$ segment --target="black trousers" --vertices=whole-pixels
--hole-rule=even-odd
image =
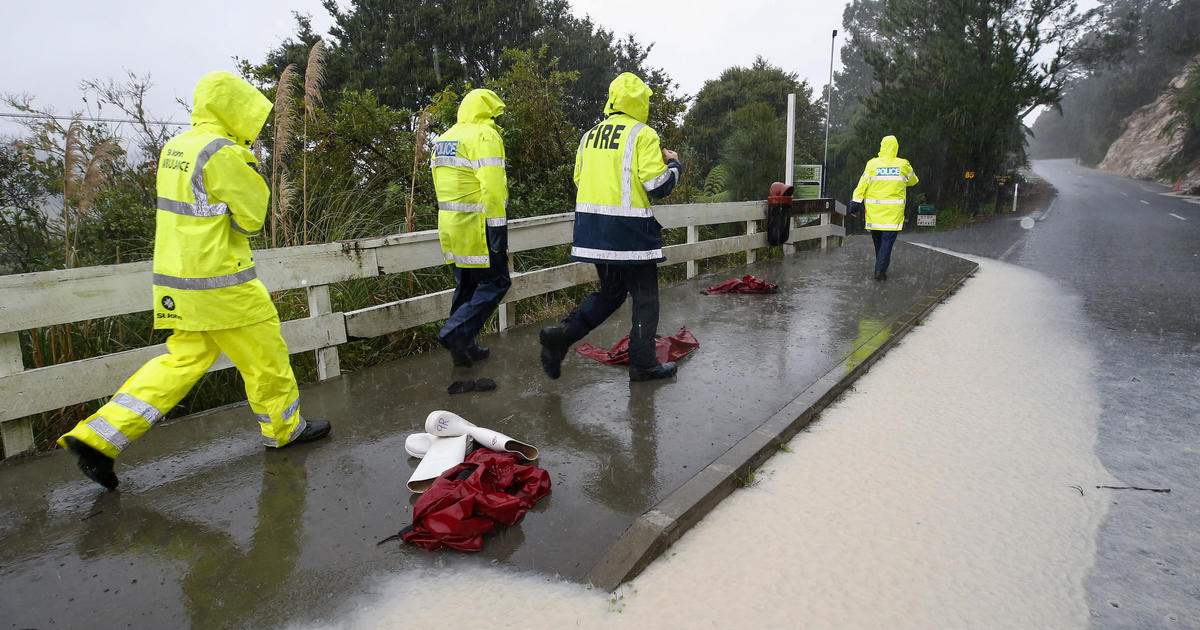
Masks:
[[[491,252],[489,268],[465,268],[453,267],[456,288],[453,297],[449,318],[437,337],[450,348],[458,350],[474,346],[476,336],[491,315],[496,309],[512,284],[508,268],[507,252]]]
[[[632,264],[596,264],[600,285],[599,290],[591,294],[573,311],[565,317],[562,323],[572,343],[581,339],[601,324],[623,304],[627,295],[632,296],[632,322],[629,351],[630,365],[642,368],[654,367],[658,364],[655,354],[655,340],[659,315],[657,263],[636,263]]]

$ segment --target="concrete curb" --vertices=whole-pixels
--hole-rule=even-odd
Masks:
[[[866,345],[877,344],[876,348],[856,366],[850,367],[850,356],[837,365],[721,456],[636,520],[590,571],[585,579],[595,586],[611,592],[638,575],[656,558],[742,484],[749,474],[763,464],[841,394],[941,302],[960,287],[979,267],[973,263],[960,273],[947,279],[888,326],[867,341]]]

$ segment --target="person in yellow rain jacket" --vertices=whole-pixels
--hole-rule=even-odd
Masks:
[[[457,113],[457,123],[436,139],[431,165],[438,204],[438,231],[445,261],[452,266],[456,286],[448,319],[438,335],[439,342],[450,351],[454,365],[467,367],[489,355],[489,349],[479,345],[476,336],[512,286],[508,267],[506,205],[508,200],[504,146],[494,119],[504,111],[504,103],[492,90],[474,89],[463,98]]]
[[[915,185],[919,181],[908,160],[898,157],[898,142],[895,136],[888,135],[882,139],[878,156],[868,161],[853,194],[849,213],[856,218],[866,209],[865,229],[871,233],[876,255],[874,274],[875,280],[886,280],[892,249],[898,233],[903,227],[904,222],[907,187]]]
[[[551,379],[558,379],[568,347],[605,321],[621,306],[628,294],[633,299],[629,349],[631,382],[672,377],[676,372],[675,362],[659,363],[655,353],[655,338],[659,316],[657,264],[664,261],[662,228],[651,210],[650,198],[665,198],[678,183],[682,167],[675,152],[661,148],[658,134],[647,125],[651,89],[636,75],[624,72],[611,82],[604,112],[608,117],[583,135],[576,156],[574,179],[578,187],[571,260],[594,263],[601,286],[557,325],[540,330],[542,368]]]
[[[299,412],[299,394],[277,312],[264,285],[257,277],[248,239],[262,230],[270,194],[250,149],[273,105],[251,84],[225,71],[204,74],[196,86],[190,129],[172,138],[163,148],[158,162],[156,228],[153,268],[154,328],[174,330],[166,342],[167,353],[150,360],[122,385],[110,401],[57,440],[77,456],[80,469],[87,477],[112,490],[120,483],[113,469],[115,458],[174,407],[224,351],[244,378],[246,395],[269,448],[322,439],[331,430],[328,421],[306,421]]]

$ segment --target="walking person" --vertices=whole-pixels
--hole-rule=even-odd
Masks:
[[[671,192],[679,180],[682,168],[676,152],[660,148],[659,134],[647,125],[651,90],[639,77],[625,72],[612,81],[604,112],[607,118],[583,135],[576,155],[574,179],[578,189],[571,260],[595,263],[600,289],[590,295],[559,324],[540,330],[542,367],[549,377],[556,380],[561,374],[561,364],[571,344],[583,338],[619,308],[628,294],[633,300],[629,350],[631,382],[673,377],[677,369],[674,362],[659,363],[655,355],[655,338],[659,316],[657,263],[665,261],[661,230],[650,206],[650,198],[663,198]]]
[[[319,439],[330,433],[330,422],[305,420],[300,413],[299,394],[277,312],[263,283],[258,279],[248,239],[261,232],[271,191],[255,168],[257,161],[250,149],[272,109],[271,102],[249,83],[225,71],[205,74],[195,87],[191,128],[167,141],[158,160],[156,227],[153,267],[154,328],[174,330],[166,342],[167,353],[150,360],[125,382],[109,402],[57,440],[76,455],[82,473],[106,488],[115,489],[119,482],[114,470],[114,459],[155,424],[191,389],[223,350],[244,378],[246,394],[267,446],[278,448]]]
[[[903,229],[907,187],[915,185],[919,181],[908,160],[898,157],[898,142],[895,136],[889,135],[882,139],[878,156],[868,161],[853,194],[849,213],[856,218],[865,210],[865,228],[871,234],[876,256],[874,271],[874,280],[886,280],[893,246],[899,231]]]
[[[508,200],[504,146],[494,119],[504,111],[504,103],[492,90],[474,89],[464,97],[458,110],[456,124],[438,138],[431,164],[438,205],[438,233],[446,263],[452,266],[456,286],[448,319],[438,335],[439,342],[449,350],[455,366],[467,367],[489,356],[489,349],[478,344],[476,336],[512,286],[508,266],[506,208]]]

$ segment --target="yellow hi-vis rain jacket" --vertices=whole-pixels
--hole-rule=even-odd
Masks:
[[[164,417],[196,383],[223,351],[244,378],[246,394],[267,446],[281,447],[296,439],[307,425],[299,409],[299,394],[276,311],[264,286],[256,277],[247,236],[262,229],[270,190],[254,168],[255,159],[249,150],[272,106],[254,87],[232,74],[216,71],[201,78],[195,90],[191,129],[171,139],[163,148],[158,167],[158,205],[154,263],[155,327],[176,329],[166,341],[167,353],[153,358],[128,379],[108,402],[57,440],[65,448],[65,437],[72,436],[113,459]]]
[[[491,248],[498,251],[506,249],[506,208],[508,198],[504,146],[493,118],[504,112],[504,103],[493,91],[485,89],[474,89],[464,97],[458,110],[457,123],[437,138],[431,164],[439,211],[438,222],[439,237],[446,263],[462,268],[486,268],[490,264],[488,234],[490,227],[499,242],[492,243]]]
[[[919,180],[908,161],[898,157],[898,140],[890,135],[882,139],[878,157],[869,160],[861,177],[853,193],[852,201],[864,204],[866,209],[865,226],[866,230],[898,231],[903,228],[907,187],[917,184]]]
[[[671,168],[664,162],[658,133],[645,124],[649,113],[650,88],[635,74],[622,73],[609,86],[609,97],[604,113],[609,117],[583,135],[576,156],[574,179],[578,189],[576,198],[574,235],[571,259],[578,261],[605,264],[661,263],[665,258],[662,248],[661,226],[654,217],[648,193],[679,176],[678,168]]]
[[[227,72],[210,72],[201,79],[195,88],[191,129],[172,138],[161,151],[157,174],[157,212],[153,270],[154,327],[198,331],[228,329],[264,321],[277,315],[265,286],[257,278],[248,238],[262,230],[270,190],[255,168],[257,161],[250,149],[272,108],[270,101],[247,82]]]

